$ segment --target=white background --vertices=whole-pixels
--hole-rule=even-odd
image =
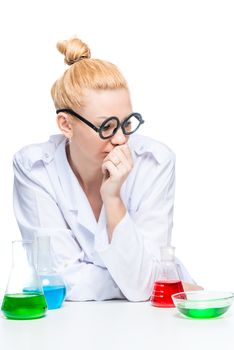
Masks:
[[[199,0],[143,1],[118,0],[54,1],[9,0],[0,6],[1,60],[0,70],[1,112],[1,129],[0,148],[1,152],[0,211],[1,226],[0,233],[0,276],[1,294],[4,290],[10,266],[12,240],[20,237],[12,209],[12,156],[20,148],[27,144],[46,141],[50,135],[58,132],[55,120],[55,113],[50,94],[51,85],[64,71],[63,57],[56,49],[56,42],[77,35],[90,46],[93,57],[108,60],[118,65],[129,82],[134,109],[142,113],[146,122],[140,131],[166,144],[177,154],[177,181],[174,218],[173,241],[179,258],[184,262],[194,279],[207,289],[234,290],[233,255],[233,243],[234,225],[233,221],[234,173],[233,158],[234,142],[233,132],[234,54],[233,42],[234,26],[234,1]]]

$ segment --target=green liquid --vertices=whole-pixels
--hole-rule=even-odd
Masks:
[[[18,294],[5,294],[2,305],[2,311],[5,316],[10,319],[33,319],[42,317],[46,314],[47,306],[44,295],[41,293],[20,293]]]
[[[198,309],[188,308],[178,307],[177,305],[178,310],[183,314],[189,317],[194,318],[213,318],[218,317],[226,312],[229,307],[229,306],[224,307],[210,308]]]

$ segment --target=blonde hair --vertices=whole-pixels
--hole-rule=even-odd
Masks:
[[[85,89],[115,89],[124,88],[128,89],[127,83],[121,72],[119,70],[115,65],[109,62],[98,59],[92,59],[89,47],[79,39],[75,37],[69,40],[62,41],[57,43],[57,48],[65,57],[64,62],[70,66],[65,72],[62,77],[57,80],[52,86],[51,93],[56,109],[65,108],[72,108],[82,106],[82,97]]]

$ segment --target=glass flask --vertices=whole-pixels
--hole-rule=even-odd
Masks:
[[[43,289],[47,304],[49,310],[56,309],[61,307],[66,295],[66,287],[62,278],[53,268],[52,262],[51,251],[51,239],[49,235],[42,235],[37,237],[37,271],[42,284]]]
[[[40,281],[36,272],[33,262],[33,241],[19,240],[12,242],[12,265],[6,290],[3,300],[1,309],[6,318],[13,319],[34,319],[42,317],[46,314],[47,306],[45,298]]]
[[[159,264],[158,271],[150,300],[152,305],[158,307],[175,307],[171,296],[176,293],[182,292],[184,291],[182,283],[180,279],[175,260],[175,248],[171,246],[166,246],[160,248],[161,259]]]

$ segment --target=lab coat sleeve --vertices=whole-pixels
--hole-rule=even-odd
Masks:
[[[128,209],[124,217],[115,228],[113,232],[112,240],[110,244],[105,243],[104,237],[106,234],[105,230],[100,231],[97,237],[96,248],[115,281],[127,299],[131,301],[141,301],[148,300],[151,294],[157,270],[159,258],[159,247],[170,243],[172,226],[173,226],[173,212],[175,181],[175,157],[173,153],[168,160],[158,166],[152,158],[150,171],[141,178],[137,189],[141,195],[141,199],[137,207]],[[193,284],[193,281],[181,263],[177,259],[182,275],[182,279]]]
[[[110,275],[109,271],[105,268],[89,263],[83,261],[84,254],[75,236],[67,224],[49,188],[45,188],[33,175],[31,171],[25,168],[18,156],[14,158],[13,166],[14,170],[14,211],[23,239],[32,239],[42,234],[47,234],[51,236],[52,256],[54,267],[62,276],[67,286],[67,300],[74,300],[78,301],[91,300],[99,300],[117,298],[125,298]]]

